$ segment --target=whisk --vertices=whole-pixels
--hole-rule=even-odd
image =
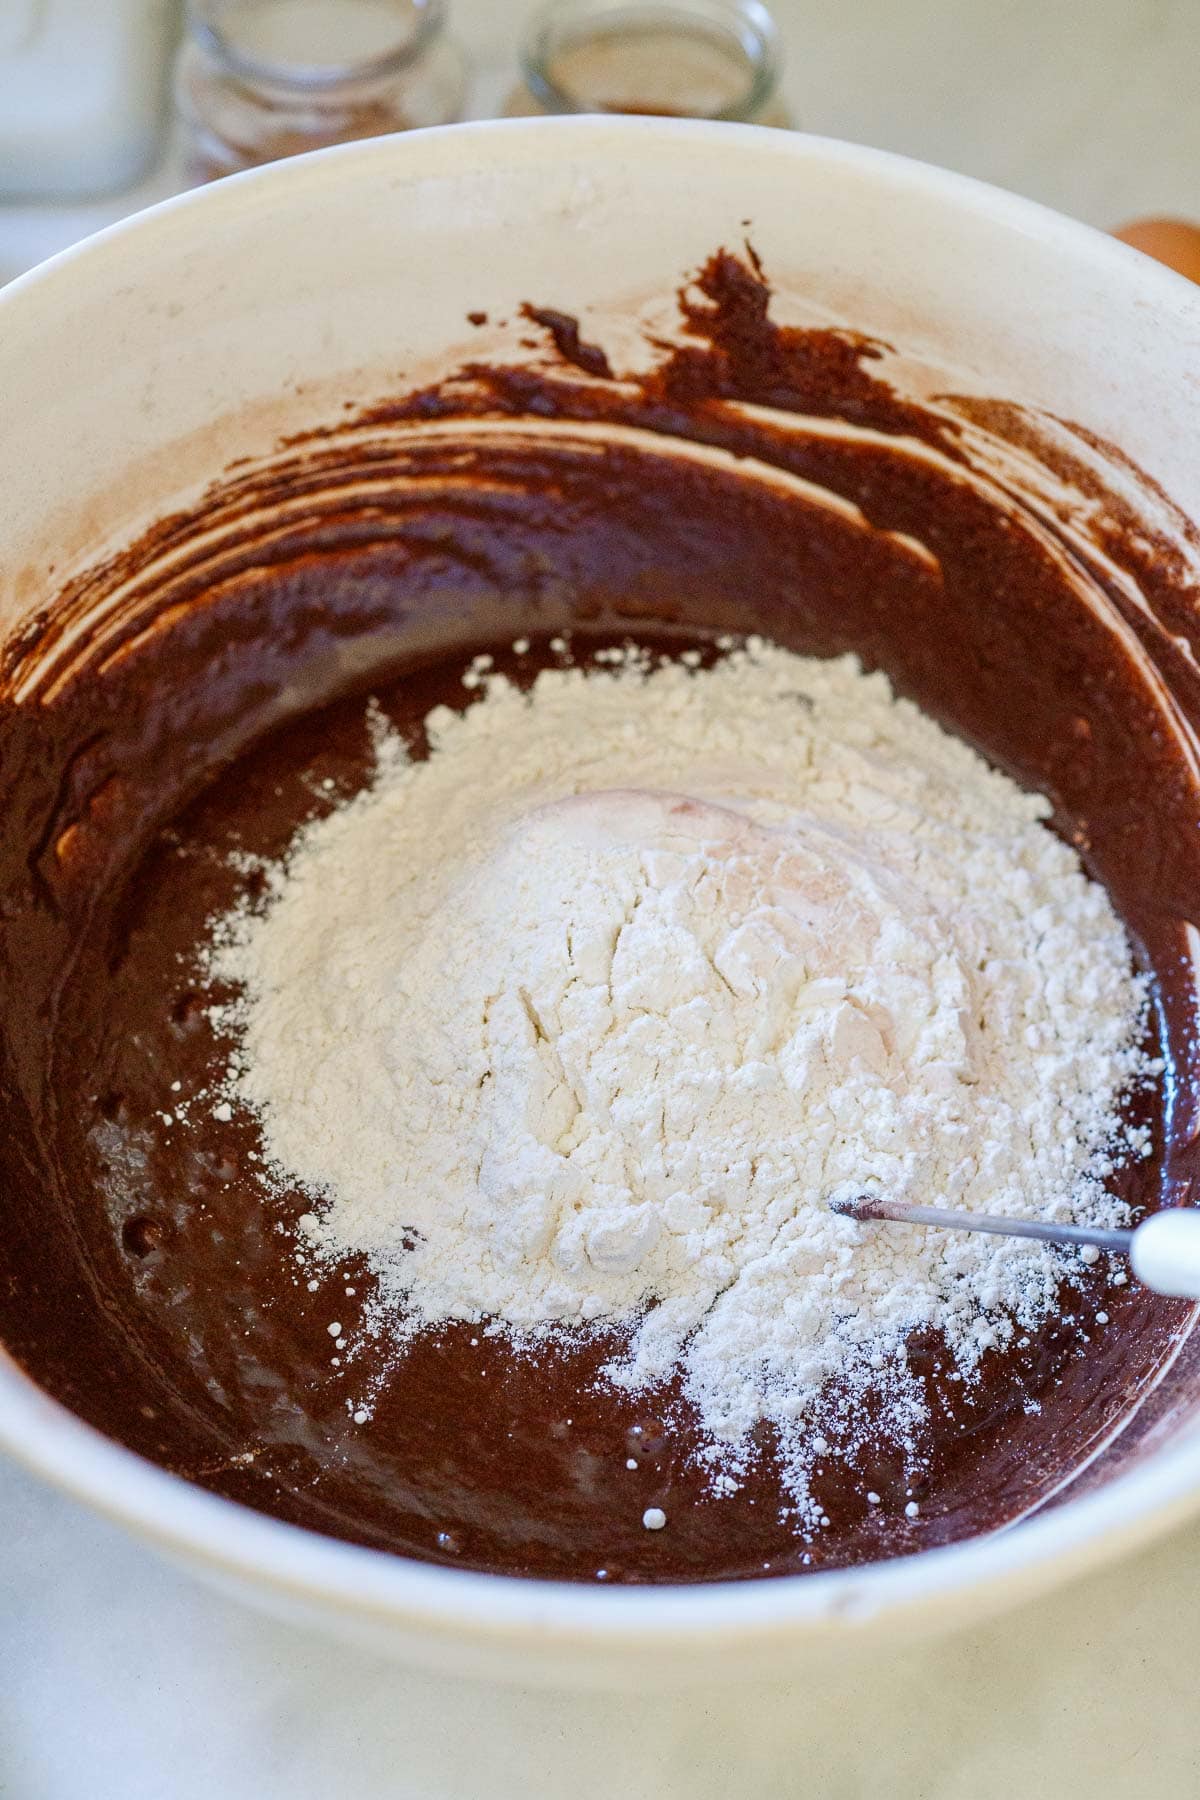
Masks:
[[[1200,1208],[1173,1207],[1157,1212],[1132,1229],[1102,1228],[901,1203],[873,1193],[829,1199],[830,1210],[861,1223],[886,1222],[1027,1238],[1084,1247],[1128,1256],[1134,1275],[1149,1288],[1166,1295],[1200,1299]]]

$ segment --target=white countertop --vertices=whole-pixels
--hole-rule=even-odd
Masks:
[[[6,1800],[465,1800],[827,1800],[1059,1800],[1067,1792],[1096,1800],[1185,1800],[1200,1792],[1200,1719],[1197,1712],[1200,1526],[1059,1595],[976,1631],[802,1686],[698,1691],[682,1697],[574,1696],[467,1686],[419,1674],[247,1612],[177,1574],[116,1530],[9,1468],[1,1471],[0,1792]]]
[[[110,1527],[10,1467],[0,1465],[0,1795],[5,1800],[501,1800],[729,1800],[867,1800],[1055,1800],[1068,1786],[1094,1800],[1177,1800],[1200,1791],[1200,1523],[1130,1561],[993,1625],[812,1686],[630,1700],[464,1687],[420,1675],[256,1616],[200,1588]],[[804,126],[910,153],[997,182],[1106,227],[1143,211],[1200,215],[1200,0],[851,0],[837,8],[774,0],[788,46],[787,95]],[[0,281],[100,225],[172,191],[176,165],[170,155],[136,193],[88,207],[0,208]],[[514,79],[513,47],[524,6],[505,0],[453,0],[454,27],[475,56],[474,112],[494,110]]]
[[[856,0],[829,7],[802,0],[770,0],[786,44],[785,91],[794,119],[805,129],[897,151],[1007,187],[1107,229],[1143,213],[1175,213],[1200,219],[1200,2],[1191,0]],[[86,206],[0,206],[0,282],[78,238],[173,192],[179,181],[177,157],[170,153],[134,192]],[[520,27],[536,0],[449,0],[451,26],[473,66],[469,110],[477,117],[497,113],[516,81]]]

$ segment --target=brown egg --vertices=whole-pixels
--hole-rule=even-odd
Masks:
[[[1152,218],[1135,220],[1112,234],[1126,243],[1172,268],[1192,280],[1200,283],[1200,227],[1178,219]]]

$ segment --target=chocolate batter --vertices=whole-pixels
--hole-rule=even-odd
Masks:
[[[195,513],[166,519],[123,557],[79,582],[9,648],[0,721],[0,1339],[47,1390],[118,1440],[214,1491],[318,1530],[430,1560],[527,1575],[638,1583],[791,1573],[900,1554],[992,1527],[1049,1498],[1155,1387],[1191,1309],[1087,1271],[1028,1349],[988,1358],[978,1387],[954,1382],[935,1333],[909,1344],[931,1404],[913,1469],[886,1440],[819,1468],[814,1489],[832,1524],[806,1538],[785,1517],[768,1450],[735,1497],[711,1499],[693,1460],[700,1438],[676,1386],[635,1401],[593,1384],[613,1345],[605,1334],[528,1359],[467,1326],[429,1333],[397,1363],[381,1342],[368,1353],[385,1376],[373,1419],[356,1426],[346,1404],[370,1369],[333,1366],[329,1321],[354,1333],[372,1278],[350,1264],[309,1288],[291,1253],[304,1195],[266,1199],[257,1181],[258,1132],[246,1118],[175,1117],[177,1102],[215,1082],[229,1048],[214,1035],[196,953],[209,923],[256,883],[246,856],[277,856],[298,826],[362,785],[371,763],[363,700],[373,693],[418,755],[430,706],[468,704],[461,670],[482,649],[519,682],[556,657],[549,640],[566,629],[577,657],[630,636],[671,653],[751,630],[812,655],[852,650],[1019,780],[1051,795],[1059,828],[1111,893],[1155,988],[1154,1034],[1168,1065],[1160,1091],[1136,1102],[1154,1129],[1155,1156],[1118,1179],[1135,1207],[1187,1200],[1197,1169],[1197,1043],[1186,927],[1200,894],[1200,797],[1177,723],[1200,715],[1200,686],[1180,642],[1193,618],[1177,560],[1139,538],[1127,507],[1101,496],[1087,544],[1060,519],[980,480],[969,425],[1042,446],[1036,423],[1014,409],[916,405],[882,379],[887,348],[845,332],[778,329],[756,259],[719,254],[681,295],[682,331],[649,377],[623,377],[564,313],[530,305],[538,350],[380,405],[224,479]],[[1154,1428],[1154,1395],[1124,1429],[1126,1448]],[[1142,604],[1114,578],[1100,551],[1136,581]],[[642,1528],[649,1506],[667,1513],[667,1530]]]

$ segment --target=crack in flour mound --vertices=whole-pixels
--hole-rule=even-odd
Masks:
[[[309,1248],[334,1260],[361,1253],[379,1279],[373,1322],[397,1341],[449,1319],[480,1321],[532,1349],[556,1332],[619,1327],[625,1334],[604,1378],[634,1392],[680,1373],[707,1435],[716,1491],[732,1491],[759,1422],[773,1424],[785,1484],[803,1509],[813,1454],[845,1452],[879,1429],[910,1447],[924,1404],[904,1351],[913,1330],[936,1329],[961,1376],[1045,1319],[1074,1260],[1045,1244],[859,1224],[830,1213],[829,1198],[876,1189],[894,1199],[1110,1224],[1124,1215],[1104,1186],[1117,1163],[1149,1152],[1148,1134],[1121,1124],[1121,1097],[1156,1071],[1141,1051],[1147,996],[1108,898],[1045,823],[1050,811],[848,658],[818,663],[753,640],[707,670],[610,651],[603,669],[543,671],[527,695],[500,676],[474,672],[475,704],[428,716],[429,759],[416,762],[377,718],[377,768],[370,788],[299,832],[283,862],[269,868],[266,902],[217,922],[208,970],[237,996],[216,1015],[236,1041],[227,1092],[258,1115],[273,1176],[314,1196],[303,1229]]]

